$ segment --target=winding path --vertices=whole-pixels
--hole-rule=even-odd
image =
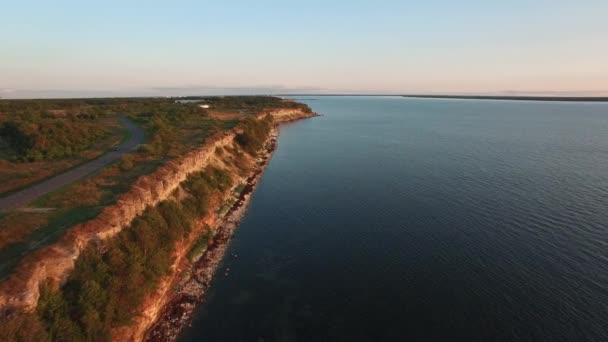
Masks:
[[[22,190],[11,194],[5,197],[0,198],[0,212],[6,211],[20,207],[43,195],[47,194],[80,179],[98,170],[119,159],[125,154],[134,150],[137,146],[143,142],[144,136],[144,131],[127,118],[122,115],[119,119],[120,123],[128,129],[130,133],[129,139],[121,145],[116,151],[111,151],[95,159],[80,165],[63,173],[26,188]]]

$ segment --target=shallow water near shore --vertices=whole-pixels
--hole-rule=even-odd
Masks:
[[[308,97],[303,101],[324,116],[282,126],[278,147],[253,196],[247,211],[204,302],[199,307],[191,327],[184,330],[179,340],[232,341],[332,341],[439,340],[608,341],[608,105],[599,103],[568,103],[411,99],[392,97]]]

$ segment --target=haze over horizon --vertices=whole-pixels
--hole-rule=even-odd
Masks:
[[[608,1],[515,1],[500,3],[473,0],[457,3],[437,0],[414,4],[401,1],[361,1],[328,3],[316,0],[305,3],[285,1],[259,1],[254,4],[245,1],[215,2],[177,1],[173,2],[149,1],[144,5],[111,0],[92,4],[72,1],[19,1],[5,4],[0,14],[0,39],[3,43],[0,59],[0,98],[136,96],[156,96],[301,93],[538,95],[573,96],[608,96],[608,45],[604,42],[608,27]]]

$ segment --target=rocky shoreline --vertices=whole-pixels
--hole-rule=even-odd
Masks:
[[[259,158],[256,166],[250,176],[246,178],[245,186],[239,195],[236,201],[224,216],[216,231],[215,236],[202,256],[196,260],[181,280],[157,319],[155,324],[147,331],[144,337],[144,341],[175,341],[182,328],[190,324],[196,305],[203,300],[222,261],[229,243],[245,212],[251,197],[277,145],[278,130],[276,126],[272,131],[264,149],[264,153]]]

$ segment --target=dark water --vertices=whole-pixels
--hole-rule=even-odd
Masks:
[[[207,301],[200,306],[192,326],[183,333],[182,340],[230,341],[455,341],[523,340],[527,341],[608,341],[608,104],[370,98],[321,98],[305,101],[324,117],[298,122],[282,128],[278,147],[230,248],[223,269],[215,281]]]

